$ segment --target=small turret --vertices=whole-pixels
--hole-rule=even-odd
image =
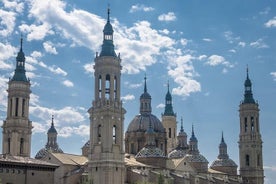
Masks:
[[[244,95],[244,99],[242,103],[250,103],[254,104],[256,103],[253,97],[252,90],[252,85],[251,81],[249,77],[248,70],[248,66],[247,68],[247,75],[246,79],[244,83],[245,90]]]
[[[103,34],[104,34],[103,39],[102,49],[100,55],[101,56],[112,56],[117,57],[117,56],[114,49],[113,38],[113,28],[110,22],[110,8],[108,8],[108,12],[107,22],[104,27]]]
[[[17,56],[16,59],[16,67],[14,75],[11,80],[14,81],[21,81],[28,82],[27,78],[25,74],[26,73],[25,66],[25,56],[23,50],[23,39],[21,36],[20,45],[20,51],[19,51]]]

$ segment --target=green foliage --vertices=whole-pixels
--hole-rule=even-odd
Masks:
[[[162,176],[160,172],[158,179],[158,184],[164,184],[164,180],[165,182],[164,177],[163,174]]]

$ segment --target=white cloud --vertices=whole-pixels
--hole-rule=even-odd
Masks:
[[[214,66],[223,65],[223,66],[231,68],[234,67],[231,63],[226,60],[223,56],[215,55],[213,55],[209,56],[209,57],[206,63],[204,63],[210,66]]]
[[[139,83],[133,84],[126,81],[127,82],[124,82],[125,87],[126,87],[130,89],[134,89],[138,88],[142,86],[142,83]]]
[[[203,38],[203,41],[208,42],[212,42],[212,39],[208,38]]]
[[[128,95],[121,97],[121,100],[124,101],[131,101],[135,99],[135,96],[130,94],[126,94]]]
[[[65,86],[68,87],[73,87],[74,86],[73,82],[72,82],[69,80],[65,80],[61,83]]]
[[[200,60],[203,60],[207,58],[207,56],[205,55],[201,55],[197,58]]]
[[[271,72],[270,75],[272,75],[274,81],[276,81],[276,72]]]
[[[264,168],[265,170],[276,171],[276,166],[264,166]]]
[[[162,103],[160,104],[159,104],[155,107],[158,108],[164,108],[165,106],[166,105]]]
[[[128,12],[133,13],[139,11],[150,12],[148,11],[152,11],[155,9],[152,7],[148,7],[143,4],[135,4],[137,5],[132,5],[130,11]]]
[[[7,11],[0,9],[0,36],[6,37],[6,36],[10,35],[13,31],[15,26],[16,14],[16,13],[11,11]]]
[[[158,16],[158,20],[160,21],[164,21],[168,22],[171,21],[175,21],[176,20],[176,16],[175,16],[174,12],[169,12],[166,14],[162,14]]]
[[[181,55],[175,56],[175,53],[172,52],[167,58],[169,59],[170,66],[168,68],[168,73],[174,80],[174,82],[178,84],[178,87],[172,89],[172,94],[178,95],[181,96],[189,96],[190,94],[191,93],[201,91],[201,87],[199,82],[193,78],[199,75],[196,73],[192,64],[192,60],[196,58],[189,54],[185,55]]]
[[[45,51],[51,54],[57,55],[59,53],[55,50],[57,49],[54,47],[52,42],[48,41],[43,43],[43,48],[44,46]]]
[[[59,132],[59,136],[64,137],[69,137],[73,135],[73,134],[85,137],[88,137],[90,133],[90,127],[86,125],[81,125],[77,127],[71,127],[65,126],[67,127],[63,127],[57,132]]]
[[[85,71],[85,73],[91,74],[93,77],[94,71],[94,65],[91,61],[90,63],[85,64],[83,67]]]
[[[186,46],[188,44],[188,40],[184,38],[181,38],[180,41],[181,45]]]
[[[265,27],[269,27],[268,28],[272,27],[276,27],[276,17],[273,17],[273,18],[269,20],[265,23]]]
[[[235,37],[232,31],[226,31],[225,33],[224,31],[224,36],[229,43],[231,44],[236,43],[239,39],[240,41],[240,37],[235,36],[237,37]]]
[[[33,127],[32,131],[34,134],[37,133],[45,133],[47,130],[47,128],[45,124],[41,124],[36,122],[32,122],[32,124],[34,128]]]
[[[6,89],[8,88],[8,79],[6,77],[0,76],[0,111],[6,111],[7,105],[7,93]]]
[[[67,74],[67,72],[61,69],[61,68],[54,65],[54,66],[47,67],[49,70],[55,74],[60,74],[58,75],[66,76]]]
[[[234,49],[230,49],[229,52],[236,53],[236,50]]]
[[[269,46],[265,43],[264,43],[263,39],[258,39],[257,41],[249,43],[251,44],[249,45],[255,48],[269,48]]]
[[[53,28],[47,23],[42,23],[44,24],[37,25],[33,24],[31,25],[23,24],[19,26],[20,31],[27,34],[27,39],[28,41],[37,40],[42,40],[48,35],[53,35],[54,33],[51,29]]]
[[[270,7],[266,7],[263,11],[259,12],[260,15],[266,15],[270,12],[271,8]]]
[[[160,30],[159,32],[164,34],[167,35],[171,32],[167,29],[162,29],[164,30]]]
[[[239,42],[238,45],[242,47],[245,47],[246,45],[246,43],[244,42]]]
[[[17,49],[8,43],[6,44],[0,42],[0,70],[9,70],[13,68],[13,65],[12,64],[7,62],[10,58],[14,58],[14,63],[15,61],[15,60],[14,56],[16,55],[16,51]]]
[[[30,108],[30,114],[40,119],[45,122],[45,121],[49,120],[52,115],[56,116],[55,117],[55,123],[60,126],[62,124],[74,124],[79,123],[85,120],[84,114],[86,114],[86,112],[83,108],[79,107],[72,107],[68,106],[64,107],[61,109],[53,109],[45,107],[40,106],[37,104],[34,105],[36,106],[31,105]]]
[[[11,1],[7,0],[3,0],[4,6],[4,7],[8,9],[13,10],[19,13],[22,13],[24,9],[24,3],[22,2],[19,1],[21,0],[15,0]]]

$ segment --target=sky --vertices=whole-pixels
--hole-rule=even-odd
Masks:
[[[249,70],[249,76],[253,84],[253,97],[258,101],[260,109],[260,125],[263,142],[263,155],[266,184],[272,184],[276,179],[276,138],[275,134],[276,124],[275,108],[276,110],[276,64],[275,60],[276,42],[276,2],[272,0],[240,0],[222,1],[218,0],[192,1],[185,0],[161,1],[150,0],[146,1],[132,0],[128,1],[116,0],[111,1],[103,0],[62,1],[58,0],[0,0],[0,126],[6,118],[8,79],[12,77],[15,67],[15,58],[19,50],[21,33],[23,37],[23,48],[26,58],[26,74],[31,82],[30,119],[33,123],[32,146],[32,157],[45,146],[52,114],[58,134],[58,142],[63,152],[81,154],[81,148],[89,138],[89,117],[87,110],[91,107],[94,96],[94,73],[93,65],[96,52],[100,52],[103,38],[103,28],[106,21],[108,3],[111,10],[111,21],[114,31],[114,41],[116,53],[120,53],[122,59],[121,98],[126,112],[124,124],[126,130],[130,121],[139,113],[139,98],[143,91],[143,82],[145,74],[147,75],[147,88],[152,97],[152,113],[161,119],[161,115],[164,110],[165,97],[168,81],[173,99],[173,107],[179,123],[183,117],[184,129],[190,138],[193,123],[201,154],[207,158],[210,164],[216,159],[222,131],[228,147],[228,155],[239,165],[238,147],[239,129],[239,105],[243,97],[247,65]],[[2,131],[0,139],[2,143]]]

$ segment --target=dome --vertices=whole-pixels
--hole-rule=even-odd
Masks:
[[[208,161],[203,155],[199,154],[187,154],[184,158],[184,160],[187,162],[191,162],[189,163],[194,162],[200,163],[198,162],[203,163],[208,163]]]
[[[160,149],[154,146],[149,146],[151,147],[145,147],[140,150],[135,157],[136,158],[140,158],[155,157],[165,157],[164,152]]]
[[[49,128],[48,133],[57,133],[57,131],[53,125]]]
[[[47,153],[48,152],[59,153],[63,153],[63,151],[59,148],[54,149],[50,148],[49,149],[45,148],[43,148],[39,150],[35,157],[36,159],[40,159],[45,157]]]
[[[127,132],[146,132],[148,129],[150,122],[153,129],[155,133],[165,132],[165,130],[162,124],[158,118],[154,115],[150,114],[145,114],[141,115],[137,115],[130,123],[128,127]]]
[[[169,159],[170,158],[184,158],[182,157],[186,156],[187,152],[187,148],[186,150],[184,149],[176,149],[172,151],[168,154]]]
[[[227,167],[237,167],[237,165],[233,160],[228,158],[229,159],[218,159],[214,161],[211,165],[211,167],[216,167],[220,166]]]

